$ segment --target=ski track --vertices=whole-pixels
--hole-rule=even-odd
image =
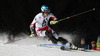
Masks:
[[[41,44],[46,43],[44,44],[49,43],[50,45],[51,42],[46,40],[45,38],[45,40],[41,39],[43,40],[36,38],[27,38],[17,41],[7,44],[0,43],[0,56],[99,56],[100,55],[100,51],[93,51],[89,52],[77,51],[63,51],[59,49],[55,48],[51,48],[41,47],[36,46],[37,44]]]

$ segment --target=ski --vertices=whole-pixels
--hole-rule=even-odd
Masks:
[[[36,45],[42,47],[47,47],[51,48],[56,47],[60,47],[61,50],[66,51],[80,51],[87,52],[91,52],[88,50],[84,50],[72,49],[71,47],[64,45],[51,44],[38,44],[40,45]]]
[[[69,46],[63,45],[51,44],[40,44],[37,46],[62,46],[66,48],[71,48]]]

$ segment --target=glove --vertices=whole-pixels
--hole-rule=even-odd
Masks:
[[[49,24],[53,25],[59,22],[57,21],[53,21],[55,20],[49,22],[51,23]]]
[[[30,37],[35,37],[36,36],[35,32],[34,34],[31,34]]]

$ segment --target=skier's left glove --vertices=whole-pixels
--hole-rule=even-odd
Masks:
[[[50,21],[50,24],[53,25],[58,23],[58,21],[52,20],[54,21]]]

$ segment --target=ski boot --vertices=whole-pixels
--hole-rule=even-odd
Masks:
[[[77,48],[74,44],[70,43],[70,49],[75,50],[79,49],[78,48],[78,46]]]
[[[65,45],[69,42],[67,40],[62,37],[59,37],[58,39],[59,43],[60,41],[62,45]],[[61,46],[60,48],[61,50],[70,49],[63,46]]]

